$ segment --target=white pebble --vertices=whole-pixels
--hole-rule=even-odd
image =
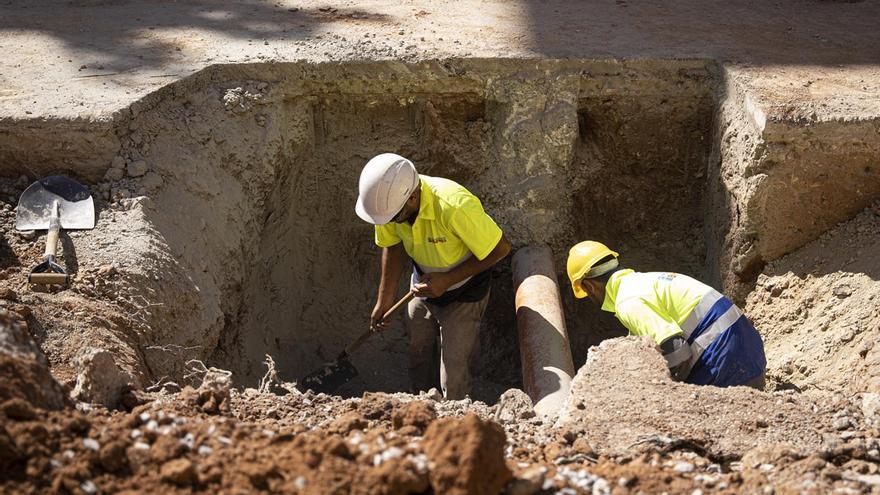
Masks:
[[[85,438],[84,440],[83,438],[83,444],[84,448],[91,450],[96,451],[96,452],[100,450],[100,445],[98,441],[94,439],[89,438]]]
[[[691,463],[682,461],[675,464],[674,469],[676,472],[683,473],[689,473],[694,471],[694,465]]]
[[[191,432],[185,435],[181,440],[179,441],[189,449],[194,449],[195,437]]]
[[[92,495],[98,492],[97,486],[90,480],[85,480],[80,486],[81,490],[88,495]]]

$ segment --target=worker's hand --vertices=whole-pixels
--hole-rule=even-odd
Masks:
[[[381,322],[382,317],[393,304],[393,302],[379,299],[376,304],[370,316],[370,327],[375,332],[379,332],[387,330],[390,326],[390,319]]]
[[[453,283],[448,273],[440,272],[422,274],[418,282],[412,288],[416,297],[426,297],[435,298],[441,296]]]

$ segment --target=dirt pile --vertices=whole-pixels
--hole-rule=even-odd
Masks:
[[[609,340],[591,349],[587,364],[580,369],[572,384],[572,393],[556,426],[587,437],[596,451],[606,455],[622,455],[645,444],[683,445],[718,462],[741,457],[755,447],[785,443],[797,451],[813,451],[827,447],[826,435],[834,432],[829,412],[819,409],[805,398],[794,394],[770,394],[743,387],[724,389],[673,382],[664,361],[654,343],[635,336]]]
[[[45,409],[59,409],[70,404],[65,392],[49,371],[49,364],[44,354],[33,340],[27,328],[27,323],[19,319],[22,315],[12,313],[0,308],[0,402],[7,411],[7,416],[21,416],[15,413],[10,414],[10,410],[22,411],[22,403]],[[6,408],[10,404],[12,409]],[[30,413],[21,413],[26,416]]]
[[[852,394],[863,392],[880,393],[880,203],[876,203],[849,221],[840,224],[804,247],[768,265],[758,280],[755,291],[750,294],[745,310],[764,337],[768,361],[768,377],[780,387],[807,389],[833,390]]]
[[[175,396],[159,395],[156,400],[129,413],[94,411],[84,415],[76,412],[52,413],[33,411],[26,416],[10,416],[5,408],[4,435],[0,439],[4,461],[10,461],[0,486],[5,491],[38,492],[48,490],[76,493],[193,489],[206,492],[251,490],[290,493],[422,493],[430,490],[451,493],[460,487],[482,489],[482,493],[497,493],[511,476],[504,460],[505,437],[499,425],[471,417],[434,421],[422,441],[420,428],[434,406],[414,401],[404,406],[389,396],[377,396],[346,403],[335,398],[335,405],[350,408],[348,426],[340,429],[340,420],[325,428],[312,429],[302,423],[284,424],[272,419],[248,418],[241,422],[225,415],[206,415],[201,408]],[[253,392],[243,399],[239,396],[238,405],[257,397],[280,405],[286,399]],[[308,407],[311,399],[301,398],[302,412],[317,416],[324,406]]]
[[[29,414],[10,414],[15,408],[0,409],[0,462],[5,463],[0,480],[0,491],[19,493],[114,493],[174,492],[393,493],[448,493],[467,489],[516,494],[555,493],[633,493],[646,492],[691,493],[696,490],[737,493],[772,486],[778,490],[828,492],[841,488],[854,493],[868,493],[874,485],[880,456],[876,430],[864,429],[856,412],[846,412],[853,425],[839,431],[837,443],[807,454],[791,447],[758,448],[731,462],[717,463],[686,441],[647,441],[619,455],[607,456],[598,451],[606,431],[554,430],[537,419],[492,422],[498,407],[469,401],[434,402],[428,395],[368,394],[361,398],[346,399],[310,393],[279,396],[250,389],[241,392],[230,390],[228,409],[209,413],[175,393],[145,393],[141,399],[148,401],[129,412],[87,408],[54,412],[31,408]],[[827,411],[846,411],[850,403],[815,402]],[[631,408],[612,411],[624,418],[632,414]],[[423,435],[421,425],[430,420]],[[432,420],[432,409],[441,418]]]

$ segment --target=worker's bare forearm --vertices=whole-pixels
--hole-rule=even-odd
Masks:
[[[503,234],[495,247],[483,260],[479,260],[475,256],[471,256],[468,260],[449,272],[450,282],[454,284],[474,275],[478,274],[490,268],[507,256],[510,250],[510,246]]]
[[[391,300],[395,297],[401,274],[403,270],[404,258],[404,252],[403,243],[399,243],[395,245],[387,248],[383,248],[381,260],[381,271],[378,298],[380,300]]]

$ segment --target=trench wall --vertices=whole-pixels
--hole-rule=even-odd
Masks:
[[[234,371],[240,383],[252,386],[263,373],[262,358],[271,353],[285,379],[296,379],[328,360],[365,328],[375,295],[380,251],[372,244],[372,228],[353,215],[359,169],[375,152],[392,151],[411,157],[421,173],[452,178],[475,192],[515,246],[547,244],[555,251],[576,365],[584,361],[588,347],[622,331],[614,319],[571,297],[564,270],[567,248],[583,238],[601,239],[621,253],[624,264],[642,270],[671,270],[704,278],[744,295],[765,262],[805,243],[879,194],[872,157],[878,142],[872,121],[802,129],[763,124],[724,70],[709,61],[456,60],[423,63],[260,64],[211,67],[152,94],[92,128],[21,147],[15,136],[33,136],[38,122],[19,130],[10,122],[0,121],[0,172],[9,175],[67,172],[92,184],[108,215],[121,216],[145,241],[125,244],[126,229],[111,230],[102,243],[126,245],[114,258],[126,268],[127,299],[150,301],[128,343],[136,350],[138,372],[148,378],[182,375],[184,361],[194,357]],[[495,270],[491,301],[484,324],[477,396],[489,399],[520,381],[509,264],[505,260]],[[342,393],[356,394],[363,390],[401,390],[406,388],[406,339],[399,320],[390,332],[374,337],[354,359],[362,375]],[[53,157],[67,147],[95,155],[81,165]],[[840,191],[814,186],[831,174],[845,187]],[[148,172],[132,176],[129,165],[142,162]]]

